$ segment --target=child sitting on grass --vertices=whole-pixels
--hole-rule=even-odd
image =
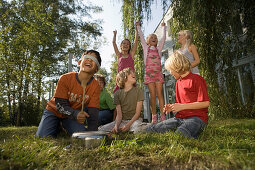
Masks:
[[[100,87],[98,83],[93,76],[100,68],[101,64],[101,58],[99,52],[94,50],[90,50],[83,53],[78,63],[80,69],[78,73],[74,72],[67,73],[62,75],[59,80],[53,97],[47,104],[46,108],[43,113],[42,118],[35,136],[42,137],[48,137],[46,136],[56,137],[59,132],[59,126],[61,122],[63,127],[71,136],[74,132],[85,131],[87,130],[92,131],[98,131],[98,119],[99,105]],[[86,129],[84,123],[87,119],[87,127]],[[83,108],[81,104],[84,104],[85,109],[81,110]],[[83,89],[85,87],[85,96],[83,90]]]
[[[208,115],[209,99],[205,80],[199,75],[191,72],[191,64],[188,58],[183,55],[180,51],[175,51],[172,56],[171,56],[166,60],[165,67],[177,80],[176,85],[176,104],[166,104],[164,107],[164,112],[168,113],[168,112],[172,111],[176,113],[175,117],[166,120],[157,124],[151,125],[146,128],[147,132],[161,132],[173,131],[181,134],[186,137],[191,138],[197,138],[202,130],[208,123]]]
[[[140,117],[143,105],[144,95],[143,91],[140,88],[132,86],[136,83],[136,78],[135,74],[131,68],[125,68],[117,74],[116,80],[117,84],[120,88],[120,90],[116,91],[114,95],[114,103],[116,106],[117,113],[116,120],[110,123],[100,127],[99,128],[100,131],[111,131],[114,133],[130,131],[135,131],[136,129],[142,122],[143,121],[138,118]]]

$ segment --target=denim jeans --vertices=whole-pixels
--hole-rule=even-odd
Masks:
[[[196,138],[198,137],[200,133],[206,125],[200,118],[196,117],[191,117],[184,119],[182,119],[174,117],[175,118],[171,118],[159,123],[148,126],[145,131],[148,132],[155,132],[162,133],[170,131],[172,131],[176,133],[179,133],[186,137],[191,138]]]
[[[46,109],[45,109],[40,123],[37,131],[36,134],[37,137],[48,137],[46,136],[56,137],[59,132],[59,126],[61,121],[62,123],[63,128],[67,130],[68,134],[71,136],[74,132],[85,131],[87,130],[84,125],[79,123],[75,120],[66,118],[60,118],[58,117],[53,113]]]
[[[98,122],[99,120],[99,125],[104,125],[113,121],[113,110],[109,110],[105,109],[106,110],[100,110],[99,113],[99,119]]]

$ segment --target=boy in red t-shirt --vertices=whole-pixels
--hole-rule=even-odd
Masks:
[[[176,104],[168,104],[164,106],[164,112],[168,113],[172,111],[176,113],[175,117],[166,120],[157,124],[148,126],[146,129],[147,132],[162,132],[173,131],[177,133],[181,133],[183,136],[191,138],[197,138],[199,134],[202,130],[208,123],[208,115],[209,99],[205,80],[201,76],[197,74],[193,74],[190,70],[191,70],[191,65],[187,57],[178,51],[175,52],[166,60],[165,67],[177,80],[176,85]]]
[[[88,130],[93,131],[98,130],[98,119],[99,105],[100,87],[98,83],[93,76],[100,68],[101,64],[101,58],[99,52],[93,50],[89,50],[82,55],[78,63],[80,69],[78,73],[74,72],[67,73],[61,76],[58,82],[54,95],[50,101],[48,102],[37,131],[36,136],[41,137],[45,137],[50,136],[55,137],[57,136],[60,122],[62,122],[63,128],[67,130],[68,134],[71,135],[75,132]],[[86,87],[85,92],[85,96],[83,96],[83,92],[82,81]],[[84,123],[86,119],[88,128],[85,128]],[[81,111],[83,101],[85,109]]]

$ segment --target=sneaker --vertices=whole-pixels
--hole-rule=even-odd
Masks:
[[[155,115],[152,115],[152,124],[156,124],[157,122],[157,114],[153,114]]]
[[[166,118],[165,114],[161,114],[160,116],[160,120],[161,122],[165,120],[166,120]]]

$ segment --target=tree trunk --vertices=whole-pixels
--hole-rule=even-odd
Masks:
[[[13,118],[13,114],[11,105],[11,101],[10,86],[10,81],[8,73],[6,76],[7,90],[8,105],[9,117],[10,120],[12,125],[16,124],[15,123]]]

